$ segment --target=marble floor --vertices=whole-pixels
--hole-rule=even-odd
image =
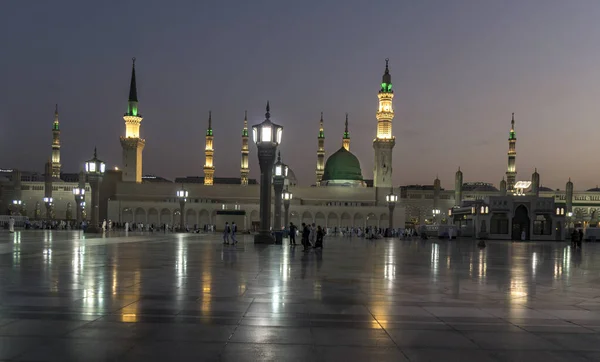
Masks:
[[[584,244],[583,251],[573,250],[565,243],[488,242],[486,249],[478,249],[474,241],[367,240],[355,238],[326,238],[324,251],[301,252],[301,246],[255,246],[250,236],[241,237],[237,246],[222,246],[218,235],[178,234],[119,234],[94,238],[75,232],[24,231],[11,234],[0,232],[0,361],[420,361],[600,361],[600,244]]]

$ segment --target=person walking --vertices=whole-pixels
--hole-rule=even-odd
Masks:
[[[317,235],[317,231],[315,223],[312,223],[310,230],[309,239],[309,245],[312,247],[314,247],[316,243]]]
[[[323,241],[325,234],[324,230],[320,225],[317,227],[316,236],[316,240],[314,248],[319,248],[323,249]]]
[[[232,221],[231,228],[231,236],[232,244],[234,245],[238,243],[238,241],[235,237],[235,235],[237,231],[237,226],[234,221],[233,223]]]
[[[293,223],[294,222],[290,222],[289,231],[289,242],[291,246],[295,246],[296,244],[296,240],[295,240],[297,228]]]
[[[310,228],[304,223],[302,223],[303,230],[302,231],[302,244],[304,248],[303,251],[308,251],[309,239],[310,232]]]
[[[227,221],[225,224],[223,235],[223,244],[229,244],[230,227]]]

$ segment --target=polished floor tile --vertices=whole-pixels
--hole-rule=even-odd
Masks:
[[[600,244],[585,244],[582,252],[573,250],[565,243],[547,242],[529,243],[490,241],[485,249],[479,249],[473,240],[438,241],[344,238],[328,237],[326,250],[306,253],[286,245],[254,245],[251,236],[241,236],[237,247],[222,246],[217,234],[114,234],[93,237],[76,232],[25,231],[12,234],[0,231],[0,340],[0,361],[154,361],[179,360],[226,361],[522,361],[533,360],[578,362],[600,360]]]

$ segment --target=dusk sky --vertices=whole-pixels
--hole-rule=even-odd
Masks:
[[[388,57],[395,94],[393,185],[430,184],[438,173],[444,188],[453,188],[455,171],[460,165],[466,181],[500,182],[506,170],[510,115],[515,111],[517,142],[517,179],[529,179],[536,166],[544,186],[562,189],[570,176],[578,190],[600,185],[600,171],[595,162],[600,149],[600,0],[428,1],[385,0],[225,1],[4,1],[0,15],[2,54],[0,58],[0,167],[42,172],[51,150],[54,103],[59,103],[63,172],[78,172],[97,145],[99,155],[111,168],[121,163],[119,136],[124,134],[123,114],[126,110],[132,59],[135,55],[140,111],[144,117],[140,132],[147,142],[143,155],[144,173],[169,177],[203,174],[205,133],[209,109],[213,115],[216,177],[239,177],[241,140],[244,110],[248,110],[250,125],[263,121],[265,102],[270,99],[272,120],[284,126],[282,157],[293,169],[302,185],[314,184],[319,114],[324,111],[326,157],[340,148],[345,114],[349,113],[352,152],[360,159],[364,178],[373,178],[373,140],[376,128],[377,93]],[[260,178],[255,144],[250,145],[251,178]]]

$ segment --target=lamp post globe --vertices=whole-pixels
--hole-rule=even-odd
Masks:
[[[386,197],[386,201],[388,205],[389,213],[389,218],[388,223],[390,231],[391,232],[393,233],[394,226],[393,223],[394,219],[393,215],[398,196],[394,194],[393,190],[393,186],[390,190],[390,192]]]
[[[288,190],[288,186],[286,184],[286,188],[283,192],[282,195],[284,207],[284,227],[289,227],[289,209],[290,203],[293,197],[293,193]]]
[[[95,147],[93,158],[85,162],[85,170],[91,189],[91,221],[85,231],[87,233],[98,233],[102,230],[99,226],[99,190],[105,170],[105,163],[97,158],[97,151]]]
[[[273,186],[274,186],[275,198],[274,222],[273,229],[277,232],[282,229],[281,220],[281,213],[282,195],[283,189],[287,175],[288,170],[288,166],[284,164],[281,160],[281,155],[279,151],[277,160],[274,165]]]
[[[76,205],[76,214],[77,212],[76,218],[78,223],[81,223],[82,219],[82,206],[84,205],[85,195],[85,187],[81,188],[80,187],[77,187],[73,188],[73,193]]]
[[[270,121],[270,109],[269,102],[267,102],[265,119],[262,123],[252,126],[253,138],[258,150],[258,155],[261,174],[260,181],[260,228],[259,233],[255,236],[254,241],[257,244],[269,244],[275,242],[270,232],[271,187],[273,166],[275,159],[275,154],[277,147],[280,143],[282,138],[283,127],[282,127]]]
[[[11,211],[13,215],[21,215],[22,207],[22,200],[16,199],[14,200],[12,200],[11,207]]]
[[[49,220],[53,219],[52,218],[52,212],[53,202],[53,198],[47,196],[43,198],[44,204],[45,202],[46,212],[46,218]]]
[[[185,205],[187,201],[188,196],[188,192],[182,185],[181,189],[176,192],[176,196],[179,201],[180,207],[180,222],[179,229],[182,233],[186,230],[185,225]]]

